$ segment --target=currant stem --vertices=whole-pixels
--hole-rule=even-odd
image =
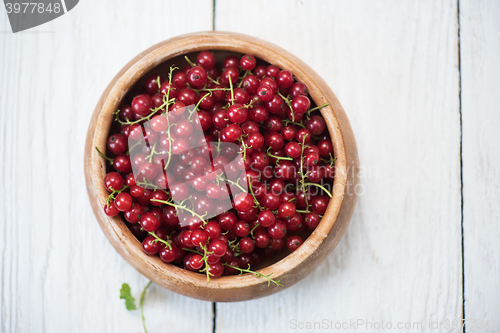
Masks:
[[[273,155],[268,151],[272,148],[270,146],[267,150],[267,154],[271,157],[272,157],[278,160],[286,160],[293,161],[293,158],[289,157],[281,157]]]
[[[191,67],[195,67],[197,65],[195,64],[186,56],[185,57],[185,58],[188,63]]]
[[[305,180],[305,176],[303,170],[303,162],[304,158],[303,153],[304,155],[305,142],[306,136],[304,136],[302,141],[301,148],[300,166],[301,180],[301,184],[302,192],[304,193],[304,197],[306,204],[307,209],[309,206],[305,185],[304,186]]]
[[[95,147],[95,148],[100,156],[108,161],[113,165],[113,161],[114,163],[113,159],[110,158],[103,154],[98,148],[99,147]]]
[[[250,232],[251,236],[253,237],[254,236],[253,233],[255,229],[259,226],[260,226],[260,223],[257,223],[252,229]]]
[[[113,199],[115,199],[115,195],[120,193],[129,188],[128,186],[124,185],[123,186],[120,190],[116,190],[111,187],[109,188],[113,190],[112,193],[111,192],[106,200],[106,204],[109,209],[110,201]]]
[[[141,312],[142,322],[145,333],[148,333],[145,324],[145,319],[143,313],[143,307],[145,294],[147,290],[151,284],[152,283],[150,280],[149,282],[144,289],[141,295],[139,304]]]
[[[286,125],[291,124],[304,128],[306,128],[304,124],[295,122],[291,120],[285,119],[283,119],[283,121]]]
[[[230,74],[229,76],[230,89],[231,93],[231,105],[235,104],[234,103],[234,93],[233,86]]]
[[[190,209],[184,206],[178,205],[175,204],[170,202],[156,199],[151,199],[151,201],[159,202],[160,203],[169,205],[179,209],[182,209],[189,212],[200,219],[203,223],[203,225],[206,225],[207,223],[203,218],[203,217]]]
[[[332,198],[332,194],[325,188],[323,186],[316,183],[305,183],[304,186],[314,186],[318,187],[327,193],[330,198]]]
[[[324,104],[320,106],[318,106],[307,111],[308,116],[312,111],[314,111],[320,109],[329,105],[329,103],[325,103],[327,104]]]
[[[277,281],[270,278],[270,277],[272,274],[272,273],[268,275],[264,275],[260,273],[250,270],[250,266],[249,264],[248,269],[244,269],[230,265],[226,263],[223,263],[224,266],[227,266],[239,271],[240,271],[240,274],[243,274],[244,272],[253,274],[257,276],[257,278],[263,277],[267,279],[268,281],[268,286],[270,286],[271,282],[278,286],[284,287],[283,286],[278,279],[278,281]]]
[[[295,122],[295,117],[293,108],[292,108],[290,99],[291,98],[283,96],[278,90],[278,95],[282,98],[289,108],[290,108],[292,116],[292,122]]]
[[[253,197],[254,201],[257,205],[259,209],[259,210],[263,210],[264,209],[260,204],[256,198],[255,194],[252,187],[251,182],[250,176],[247,176],[249,187],[251,193]]]
[[[169,249],[173,249],[172,248],[170,243],[172,242],[164,240],[159,237],[153,232],[148,232],[148,234],[149,234],[155,238],[155,241],[152,242],[160,242],[166,245]]]

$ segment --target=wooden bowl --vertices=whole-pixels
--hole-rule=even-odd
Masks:
[[[220,302],[249,300],[269,295],[289,287],[312,272],[333,250],[346,230],[356,202],[355,186],[357,182],[358,159],[355,139],[348,119],[342,107],[334,94],[323,80],[310,67],[288,52],[268,42],[252,37],[240,34],[224,32],[202,32],[184,35],[167,40],[151,47],[134,58],[117,74],[105,90],[94,111],[89,127],[86,142],[84,164],[88,195],[96,217],[107,238],[124,259],[137,270],[157,285],[184,295],[204,300]],[[312,99],[316,105],[331,104],[321,110],[331,136],[336,159],[336,172],[332,195],[327,210],[319,225],[297,250],[277,262],[258,271],[265,275],[273,273],[272,277],[282,283],[285,287],[280,287],[273,284],[269,286],[267,280],[250,274],[212,278],[208,284],[204,274],[194,273],[164,262],[157,256],[149,256],[143,252],[141,244],[133,235],[120,216],[112,218],[105,215],[103,208],[108,195],[103,184],[106,168],[106,161],[98,155],[94,147],[98,147],[102,151],[106,151],[106,142],[115,111],[125,96],[134,85],[151,70],[158,66],[166,64],[175,57],[204,50],[217,50],[249,54],[285,69],[291,70],[298,80],[306,84]]]

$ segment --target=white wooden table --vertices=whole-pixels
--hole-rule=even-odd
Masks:
[[[401,322],[403,331],[463,331],[446,327],[465,318],[467,332],[500,332],[500,2],[491,0],[395,1],[350,0],[252,1],[216,0],[203,1],[119,0],[112,1],[81,0],[75,9],[53,21],[23,33],[11,34],[5,10],[0,9],[0,245],[1,249],[0,332],[142,332],[140,313],[126,311],[118,293],[122,282],[129,282],[136,299],[147,280],[127,264],[107,242],[90,209],[83,174],[83,145],[91,113],[102,91],[117,71],[135,55],[155,43],[183,33],[214,29],[247,33],[270,41],[296,54],[317,71],[337,94],[349,117],[357,139],[361,164],[362,193],[347,233],[327,261],[303,281],[279,294],[255,301],[227,304],[193,300],[153,286],[146,295],[145,314],[149,332],[292,332],[309,323],[343,325],[345,331],[356,331],[349,323],[363,321],[357,331],[386,331],[390,322],[393,332]],[[497,327],[484,328],[484,323],[495,320]],[[439,329],[432,329],[438,319]]]

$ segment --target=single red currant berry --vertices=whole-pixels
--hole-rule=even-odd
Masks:
[[[222,229],[225,230],[232,230],[237,221],[237,218],[235,214],[231,212],[227,212],[218,216],[218,222]]]
[[[181,246],[182,247],[193,248],[194,246],[191,240],[191,236],[192,232],[191,230],[183,230],[179,235],[179,243]]]
[[[276,194],[268,192],[269,193],[265,193],[262,198],[262,205],[266,208],[272,211],[277,209],[280,203],[280,196]]]
[[[275,114],[279,114],[279,112],[283,110],[284,103],[283,98],[276,94],[274,94],[272,98],[268,101],[265,104],[269,112]]]
[[[290,202],[281,202],[278,208],[278,212],[277,217],[280,218],[284,218],[288,219],[294,215],[296,211],[296,207],[294,203]]]
[[[206,71],[203,67],[199,66],[195,66],[190,69],[189,70],[187,74],[187,80],[190,85],[197,88],[203,88],[207,81],[207,75]]]
[[[311,165],[313,166],[309,166],[307,176],[308,180],[309,180],[312,182],[320,182],[324,177],[324,168],[321,166],[315,165]]]
[[[135,115],[134,111],[130,105],[126,105],[121,108],[119,113],[119,117],[121,121],[126,122],[127,120],[131,121],[134,120],[135,116]]]
[[[153,130],[157,132],[161,132],[165,131],[168,127],[168,121],[166,117],[162,115],[155,115],[151,120],[150,125]]]
[[[277,251],[281,249],[284,246],[285,242],[285,238],[275,239],[271,238],[270,241],[270,245],[272,250]]]
[[[257,90],[259,85],[259,79],[254,75],[247,75],[246,77],[242,79],[242,87],[248,94],[252,94],[256,93]]]
[[[198,254],[193,254],[190,259],[190,266],[195,270],[200,270],[204,263],[202,256]]]
[[[306,126],[306,128],[314,135],[319,135],[325,130],[326,126],[324,119],[320,116],[318,115],[314,115],[307,121]]]
[[[161,206],[162,204],[161,200],[162,201],[167,201],[168,199],[167,193],[161,190],[156,190],[152,192],[150,201],[153,206]]]
[[[265,138],[265,142],[267,146],[274,150],[278,150],[282,148],[284,144],[284,140],[280,133],[271,133]]]
[[[113,217],[119,214],[119,211],[116,206],[113,200],[111,200],[109,204],[109,207],[106,203],[104,206],[104,211],[107,216]]]
[[[246,54],[248,55],[243,55],[240,60],[239,65],[245,70],[251,71],[252,70],[256,67],[256,60],[254,56],[252,55]]]
[[[153,104],[152,100],[150,96],[146,94],[142,94],[135,97],[132,102],[131,106],[135,113],[138,115],[143,117],[148,115],[153,105]]]
[[[234,199],[234,208],[239,211],[244,212],[245,212],[251,209],[254,203],[253,198],[249,193],[243,192],[237,195]]]
[[[306,226],[311,229],[315,229],[319,224],[320,223],[320,219],[319,215],[313,212],[312,212],[305,214],[305,220],[304,218],[305,224]]]
[[[207,70],[215,66],[216,61],[215,57],[211,52],[207,51],[202,51],[198,54],[197,59],[197,63],[201,66]]]
[[[264,121],[269,117],[269,113],[266,107],[260,105],[255,107],[250,111],[250,119],[256,122],[260,122]]]
[[[179,73],[174,74],[173,78],[172,80],[176,87],[180,88],[178,89],[183,89],[187,87],[187,77],[186,73],[179,72]]]
[[[141,227],[146,231],[148,232],[152,232],[156,231],[159,227],[160,225],[160,221],[158,217],[154,214],[150,212],[145,212],[142,216],[140,220]]]
[[[287,155],[293,158],[297,158],[301,156],[302,149],[300,145],[295,141],[290,141],[292,142],[288,142],[285,147],[285,151]]]
[[[293,98],[299,96],[307,96],[308,94],[308,90],[305,84],[301,82],[296,82],[290,87],[289,92],[290,96]]]
[[[186,184],[182,183],[177,183],[170,186],[170,192],[173,199],[178,202],[183,200],[186,199],[189,193],[189,190]]]
[[[293,252],[294,251],[301,245],[302,245],[303,241],[301,237],[295,235],[288,238],[287,245],[288,249]]]
[[[208,235],[207,234],[204,230],[198,229],[197,230],[193,230],[191,236],[191,241],[194,246],[204,246],[206,243],[208,239]]]
[[[232,67],[236,67],[236,69],[239,65],[239,59],[237,56],[233,55],[230,55],[226,57],[223,63],[223,68]]]
[[[254,236],[255,242],[255,246],[259,248],[266,248],[270,243],[270,238],[269,234],[265,231],[261,230],[255,232],[255,238]]]
[[[281,129],[281,135],[283,136],[284,140],[288,141],[296,138],[297,130],[295,126],[289,125],[290,126],[286,126]]]
[[[158,92],[158,75],[153,74],[145,78],[144,85],[145,89],[148,94],[154,94]],[[160,77],[160,86],[163,82]]]
[[[160,251],[159,250],[159,255],[162,260],[163,261],[168,263],[172,262],[177,258],[179,250],[176,245],[173,244],[172,243],[170,248],[166,246],[167,247],[162,247]]]
[[[113,167],[118,171],[123,173],[127,173],[131,171],[132,169],[130,158],[127,154],[122,153],[122,154],[117,155],[113,160]]]
[[[230,79],[233,85],[238,80],[239,76],[239,71],[238,67],[229,66],[224,70],[220,77],[220,82],[223,86],[227,87],[230,85],[229,81]]]
[[[271,192],[275,194],[281,195],[285,187],[285,183],[283,180],[274,178],[276,179],[272,179],[269,184]]]
[[[222,130],[220,135],[221,141],[226,142],[234,142],[238,140],[242,134],[242,130],[240,126],[236,124],[231,124]]]
[[[266,69],[266,73],[268,77],[272,77],[276,79],[276,78],[280,71],[279,67],[275,65],[269,65]]]
[[[144,195],[144,188],[136,185],[130,188],[130,195],[135,198],[138,198]]]
[[[310,101],[308,97],[304,96],[300,96],[294,97],[291,102],[292,109],[295,113],[299,114],[303,114],[306,113],[310,106]]]
[[[205,190],[206,190],[207,196],[213,199],[218,199],[220,195],[221,191],[219,186],[215,184],[211,183],[212,184],[208,184]]]
[[[292,86],[294,82],[293,74],[288,70],[281,70],[277,75],[276,79],[278,84],[280,88],[288,88]]]
[[[220,225],[217,222],[211,221],[205,225],[204,230],[207,234],[210,239],[215,239],[219,237],[221,233],[221,229]]]
[[[208,270],[210,275],[215,278],[221,277],[224,271],[224,267],[220,261],[214,264],[209,264],[209,268]]]
[[[133,203],[130,209],[125,212],[124,216],[127,221],[131,223],[138,223],[141,217],[144,212],[144,208],[141,204]]]
[[[149,255],[156,255],[161,249],[161,243],[157,241],[154,237],[150,235],[145,238],[142,243],[144,252]]]
[[[229,120],[233,123],[240,123],[244,122],[247,118],[247,109],[241,104],[232,104],[227,110],[227,115]]]
[[[162,84],[160,88],[160,92],[162,95],[162,97],[168,93],[169,100],[170,99],[179,97],[178,96],[178,89],[174,82],[171,83],[167,81]],[[185,88],[185,87],[186,86],[182,87]]]
[[[235,223],[233,229],[232,229],[236,235],[236,236],[243,237],[247,236],[250,232],[250,227],[248,223],[244,221],[239,221]]]
[[[329,201],[329,197],[328,197],[324,195],[318,195],[320,196],[315,196],[310,203],[311,203],[311,207],[314,213],[321,215],[323,215],[326,211]]]
[[[267,67],[263,65],[259,65],[253,70],[253,74],[260,80],[261,79],[266,75],[267,75]]]
[[[318,152],[321,157],[329,157],[330,154],[333,153],[333,146],[331,140],[320,140],[317,145],[318,149]]]
[[[252,239],[248,237],[243,237],[239,242],[239,247],[242,253],[251,253],[254,249],[254,244]]]
[[[311,166],[316,165],[319,161],[319,155],[316,153],[307,153],[305,161],[306,161],[306,165]]]
[[[303,143],[307,143],[311,141],[312,137],[312,135],[308,129],[302,128],[297,131],[297,135],[296,136],[297,142]]]
[[[270,132],[274,132],[279,133],[283,127],[282,121],[281,118],[280,118],[276,116],[271,116],[265,121],[264,125],[266,129]]]
[[[281,220],[276,220],[274,224],[270,227],[268,229],[269,236],[274,239],[279,239],[285,237],[287,231],[285,223]]]
[[[214,255],[220,258],[221,257],[225,255],[228,248],[227,244],[223,241],[219,239],[213,239],[215,240],[211,241],[208,247],[208,251],[213,252]]]
[[[131,206],[133,201],[131,196],[130,195],[130,194],[122,192],[117,195],[115,200],[115,204],[118,210],[123,212],[129,210]]]
[[[186,139],[182,138],[176,138],[171,145],[171,152],[176,155],[183,153],[189,149],[189,145]]]
[[[109,192],[116,191],[120,190],[123,186],[123,179],[121,175],[116,172],[109,172],[104,178],[104,185],[107,191]]]
[[[265,85],[260,85],[257,90],[257,95],[261,101],[265,102],[270,100],[272,99],[274,94],[272,90],[269,86]]]
[[[270,87],[272,89],[272,93],[275,94],[278,92],[279,88],[277,83],[274,79],[274,78],[268,76],[264,78],[263,78],[260,83],[260,86],[264,86],[263,85]]]
[[[259,133],[251,133],[247,138],[247,142],[248,146],[255,150],[257,150],[261,148],[264,144],[264,137]]]
[[[107,142],[107,146],[110,152],[114,154],[120,154],[124,152],[128,147],[128,143],[126,138],[121,134],[113,134],[108,138]]]

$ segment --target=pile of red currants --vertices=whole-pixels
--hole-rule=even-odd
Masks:
[[[163,261],[206,274],[208,278],[247,272],[262,276],[251,269],[271,260],[279,253],[296,250],[318,225],[327,208],[331,194],[335,172],[333,146],[324,120],[319,110],[328,105],[312,106],[306,85],[297,81],[290,71],[263,62],[250,55],[228,55],[220,65],[211,51],[201,51],[194,64],[186,57],[187,65],[181,70],[172,66],[166,78],[156,74],[145,78],[139,92],[129,94],[121,107],[115,113],[115,119],[107,144],[107,156],[98,151],[111,165],[104,179],[104,186],[109,193],[103,212],[112,217],[121,213],[131,231],[142,244],[145,254],[159,256]],[[266,276],[269,282],[279,283]]]

